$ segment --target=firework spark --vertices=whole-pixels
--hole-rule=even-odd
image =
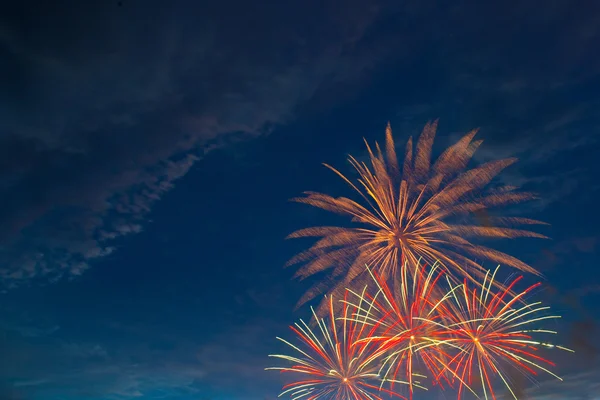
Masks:
[[[391,382],[391,387],[402,378],[408,385],[411,400],[415,388],[425,389],[419,380],[427,377],[416,368],[422,365],[432,377],[445,378],[443,364],[450,358],[442,346],[445,338],[440,336],[441,329],[439,323],[443,314],[450,312],[445,303],[451,294],[441,294],[437,283],[443,275],[437,264],[428,269],[424,264],[410,271],[406,264],[400,270],[400,284],[392,287],[375,272],[369,270],[376,288],[375,295],[360,294],[350,291],[359,300],[356,313],[357,319],[373,326],[373,334],[358,342],[368,342],[377,346],[376,354],[383,356],[379,373],[383,382]],[[439,379],[434,383],[443,386]]]
[[[269,356],[290,362],[292,366],[267,368],[267,370],[277,370],[295,375],[298,379],[284,386],[280,397],[287,394],[293,399],[322,400],[330,399],[341,400],[383,400],[382,395],[405,398],[390,390],[382,389],[379,384],[378,367],[376,363],[377,355],[370,351],[375,347],[368,343],[357,343],[360,338],[368,337],[371,333],[367,324],[362,323],[355,317],[355,313],[347,301],[343,301],[341,316],[336,319],[333,298],[329,297],[329,322],[319,317],[313,312],[319,331],[314,330],[302,320],[290,328],[301,341],[300,347],[280,338],[276,338],[297,351],[298,356],[276,355]]]
[[[367,143],[370,166],[350,156],[349,161],[360,176],[356,183],[331,166],[325,165],[344,180],[360,197],[363,204],[345,197],[336,198],[326,194],[306,192],[306,196],[293,200],[349,217],[360,227],[344,227],[326,226],[303,229],[290,234],[289,238],[312,237],[320,238],[313,246],[291,259],[286,265],[303,264],[296,273],[297,277],[304,278],[333,268],[330,280],[319,282],[301,298],[298,305],[305,303],[326,290],[338,296],[357,279],[364,278],[364,265],[368,265],[382,277],[398,276],[397,269],[406,262],[415,269],[420,259],[430,265],[439,262],[445,267],[470,278],[482,279],[486,271],[468,256],[514,267],[520,270],[535,273],[534,269],[520,260],[498,251],[471,243],[469,237],[505,238],[528,237],[546,237],[530,231],[508,227],[512,225],[542,224],[542,222],[524,218],[486,216],[484,225],[481,217],[487,208],[521,202],[535,197],[530,193],[516,192],[513,186],[484,190],[496,175],[515,162],[514,158],[493,161],[465,171],[468,162],[482,141],[473,141],[476,130],[469,133],[440,155],[435,163],[431,164],[431,150],[437,126],[435,122],[426,125],[417,143],[414,155],[412,139],[408,140],[403,164],[400,168],[390,126],[386,130],[385,156],[377,143],[374,152]],[[322,315],[326,305],[322,305],[317,314]]]
[[[541,306],[541,302],[527,303],[525,296],[541,284],[538,283],[513,296],[513,288],[522,277],[515,278],[501,290],[494,283],[497,268],[492,274],[487,273],[482,284],[470,289],[467,280],[461,285],[454,285],[448,280],[452,288],[450,292],[458,312],[444,313],[446,321],[438,326],[444,329],[447,336],[444,345],[449,346],[459,352],[445,364],[445,369],[451,373],[454,382],[458,384],[458,399],[463,393],[465,388],[481,398],[474,390],[474,384],[479,386],[485,399],[497,399],[491,380],[498,376],[515,399],[517,399],[510,377],[515,372],[531,378],[542,371],[558,379],[563,380],[549,370],[555,364],[539,355],[541,349],[559,349],[573,352],[563,347],[536,340],[534,336],[542,334],[555,334],[555,331],[532,328],[533,324],[541,321],[560,318],[559,316],[543,314],[549,307]]]

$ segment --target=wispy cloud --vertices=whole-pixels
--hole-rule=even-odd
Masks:
[[[36,395],[43,394],[45,398],[53,399],[78,398],[84,397],[121,400],[147,396],[156,399],[177,399],[184,395],[196,395],[201,392],[199,385],[204,373],[195,366],[175,363],[153,366],[133,364],[110,364],[98,366],[80,365],[78,370],[69,373],[53,372],[48,373],[49,378],[33,380],[15,381],[13,386],[25,394]]]
[[[208,151],[233,142],[268,133],[271,127],[293,119],[296,107],[311,98],[320,85],[332,77],[357,78],[374,58],[373,50],[349,51],[376,19],[377,12],[372,7],[349,13],[341,20],[333,12],[317,21],[324,30],[306,31],[302,18],[294,23],[266,5],[247,11],[255,17],[239,19],[220,6],[208,13],[174,7],[167,12],[159,7],[130,4],[115,11],[111,2],[90,10],[76,7],[66,15],[50,11],[44,23],[9,18],[12,12],[20,13],[18,4],[3,15],[8,20],[0,35],[0,40],[8,50],[5,79],[25,83],[3,92],[0,128],[0,189],[3,198],[9,200],[0,212],[0,278],[12,287],[33,278],[57,279],[64,275],[79,275],[88,268],[91,261],[113,253],[116,239],[142,231],[146,215],[158,200]],[[53,33],[53,26],[61,26],[79,41],[64,41]],[[254,33],[245,37],[231,36],[231,23]],[[35,42],[25,40],[23,35],[29,29],[38,29]],[[155,20],[150,33],[137,21]],[[97,25],[98,15],[105,15],[112,23]],[[286,41],[270,32],[283,29],[287,32]],[[99,35],[105,38],[90,51],[89,44]],[[225,24],[210,23],[227,17],[234,19]],[[285,51],[288,57],[278,57]]]
[[[600,393],[600,370],[593,369],[586,372],[568,375],[564,377],[564,381],[553,380],[544,382],[535,387],[525,390],[525,398],[532,400],[562,400],[566,399],[573,400],[593,400],[597,399]],[[503,398],[507,399],[510,398],[506,396]]]
[[[15,387],[23,387],[36,386],[46,384],[51,382],[47,379],[40,379],[36,380],[27,380],[17,381],[12,385]]]
[[[4,335],[5,340],[0,345],[0,350],[3,355],[3,362],[0,366],[0,389],[0,397],[5,393],[15,393],[26,398],[69,399],[91,398],[120,400],[136,397],[175,399],[199,393],[204,381],[205,373],[193,356],[186,357],[198,347],[185,343],[184,349],[166,350],[149,354],[145,343],[122,347],[117,345],[82,342],[66,342],[60,338],[38,338],[11,336]]]
[[[591,236],[576,236],[560,240],[554,243],[548,248],[543,250],[533,265],[541,271],[548,271],[560,265],[564,265],[568,264],[573,269],[582,271],[584,263],[587,261],[584,257],[586,255],[593,255],[600,247],[600,236],[593,235]]]
[[[538,210],[555,204],[581,189],[595,194],[600,187],[590,176],[592,167],[578,168],[573,165],[584,166],[579,157],[591,148],[597,149],[600,143],[595,131],[599,121],[596,110],[600,104],[595,92],[600,82],[598,73],[600,60],[589,55],[592,43],[600,38],[597,15],[583,9],[574,10],[564,1],[554,0],[542,10],[528,2],[505,8],[481,4],[454,4],[444,10],[444,23],[432,23],[440,33],[435,45],[443,49],[443,69],[432,68],[432,80],[439,73],[433,88],[426,87],[428,101],[413,101],[409,96],[396,108],[397,114],[391,121],[398,137],[416,133],[428,119],[440,118],[439,147],[444,136],[449,136],[450,142],[458,138],[460,134],[477,127],[481,128],[477,138],[485,140],[474,156],[480,162],[507,156],[519,158],[519,162],[506,170],[501,176],[505,181],[539,191],[543,200],[531,205]],[[505,21],[523,21],[510,25]],[[415,79],[415,86],[423,83]]]
[[[66,343],[64,346],[64,351],[67,356],[86,359],[93,358],[97,358],[104,359],[109,358],[106,349],[102,346],[98,344],[80,343]]]
[[[15,332],[25,338],[37,338],[51,335],[60,329],[59,325],[52,321],[41,318],[36,319],[29,315],[4,307],[0,307],[0,330]]]
[[[151,327],[147,324],[125,323],[101,324],[97,326],[106,333],[94,341],[72,329],[62,331],[62,335],[30,337],[7,332],[0,325],[0,352],[4,356],[0,367],[0,385],[4,385],[7,393],[16,391],[27,398],[66,399],[92,398],[121,400],[139,397],[158,399],[176,399],[188,396],[214,395],[216,399],[264,399],[264,395],[276,393],[280,386],[280,375],[265,373],[264,368],[270,364],[267,354],[271,353],[275,338],[286,326],[267,318],[254,318],[238,325],[216,324],[210,333],[182,332],[159,325]]]
[[[198,364],[206,373],[206,384],[214,391],[220,391],[222,398],[233,397],[247,399],[261,399],[260,393],[274,393],[280,388],[281,378],[276,374],[265,373],[264,368],[269,366],[272,361],[267,356],[272,350],[276,334],[286,327],[269,320],[257,320],[247,324],[232,328],[218,336],[216,340],[206,343],[200,347],[197,353]]]

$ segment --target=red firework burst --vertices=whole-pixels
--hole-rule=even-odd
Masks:
[[[355,307],[346,300],[342,301],[341,314],[336,319],[333,298],[329,297],[329,322],[319,317],[313,312],[319,330],[314,330],[302,320],[290,327],[301,343],[297,346],[283,339],[278,338],[297,352],[297,356],[279,355],[269,355],[289,362],[291,366],[267,368],[292,374],[297,378],[283,387],[282,395],[287,394],[293,399],[322,400],[328,399],[343,400],[383,400],[383,396],[405,398],[391,390],[383,389],[380,384],[375,346],[368,342],[359,342],[361,338],[369,337],[373,333],[371,328],[356,317]]]
[[[404,383],[408,385],[410,398],[413,397],[414,388],[426,389],[420,381],[425,375],[417,369],[423,367],[425,372],[429,372],[434,379],[433,383],[442,385],[444,376],[444,363],[449,357],[445,350],[439,323],[443,315],[449,312],[446,303],[449,296],[440,290],[438,283],[443,274],[436,264],[431,268],[421,265],[417,268],[408,268],[406,265],[399,269],[401,276],[396,285],[391,285],[376,272],[370,270],[376,290],[373,294],[361,295],[355,294],[364,306],[358,308],[357,319],[367,321],[373,326],[373,335],[360,341],[377,345],[377,353],[382,360],[379,373],[383,381],[391,383],[392,390],[395,383]]]
[[[445,365],[445,369],[450,372],[454,380],[458,385],[458,396],[460,400],[465,388],[479,397],[496,399],[493,383],[494,377],[500,378],[513,397],[517,399],[510,377],[515,372],[528,376],[535,376],[540,372],[544,372],[558,379],[563,380],[550,370],[555,364],[540,355],[540,349],[552,349],[571,350],[542,341],[535,337],[541,334],[555,334],[555,331],[533,328],[531,324],[561,317],[545,314],[549,307],[541,306],[541,302],[527,303],[525,296],[541,284],[533,285],[518,293],[513,292],[515,285],[521,280],[521,276],[511,281],[501,290],[494,283],[497,268],[492,274],[488,273],[481,284],[471,288],[466,280],[462,285],[453,286],[451,292],[456,311],[444,314],[443,328],[446,336],[444,344],[458,352]],[[483,393],[475,393],[474,384],[480,387]]]

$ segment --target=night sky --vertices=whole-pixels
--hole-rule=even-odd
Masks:
[[[565,317],[558,324],[561,342],[577,350],[574,355],[560,355],[557,371],[566,378],[564,384],[540,375],[541,386],[525,388],[533,400],[596,399],[600,390],[600,360],[596,360],[596,323],[600,318],[599,154],[600,150],[600,3],[592,1],[334,1],[179,1],[136,0],[13,2],[2,5],[0,26],[0,400],[143,399],[257,400],[277,398],[281,384],[280,375],[262,370],[273,363],[266,355],[285,349],[274,338],[288,335],[288,324],[310,315],[309,307],[293,308],[312,282],[292,280],[294,270],[282,268],[286,260],[313,243],[309,240],[284,240],[295,229],[341,221],[326,213],[288,200],[307,190],[350,196],[349,188],[320,163],[327,162],[351,174],[346,155],[365,157],[363,138],[382,141],[389,120],[400,147],[429,120],[440,118],[435,154],[476,126],[484,142],[474,158],[478,162],[512,155],[520,160],[500,175],[502,181],[536,191],[542,199],[509,209],[514,214],[550,222],[539,230],[552,240],[520,239],[490,243],[533,265],[544,274],[545,288],[538,295]],[[435,390],[420,397],[426,400],[441,399]]]

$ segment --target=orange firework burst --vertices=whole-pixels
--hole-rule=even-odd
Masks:
[[[330,399],[341,400],[383,400],[382,395],[404,398],[394,392],[381,388],[379,384],[378,367],[376,363],[377,354],[373,352],[374,346],[367,342],[357,343],[361,338],[370,336],[369,327],[356,318],[353,308],[347,301],[343,301],[341,317],[336,320],[333,301],[330,296],[329,303],[329,319],[328,323],[313,313],[320,332],[316,332],[302,320],[290,328],[300,340],[301,345],[297,346],[283,339],[277,338],[298,352],[298,356],[276,355],[269,356],[290,362],[292,366],[267,368],[267,370],[279,370],[283,372],[291,373],[300,378],[285,386],[280,396],[287,394],[293,399],[322,400]]]
[[[439,382],[439,378],[444,376],[443,362],[449,359],[442,346],[444,339],[439,333],[444,333],[439,324],[442,315],[449,312],[445,304],[450,294],[442,295],[437,285],[443,274],[437,265],[427,269],[423,264],[409,272],[406,263],[400,270],[400,284],[393,288],[375,272],[370,271],[377,289],[374,295],[361,295],[351,292],[360,299],[361,307],[357,307],[357,318],[373,326],[373,334],[359,341],[378,345],[376,354],[381,355],[382,362],[379,372],[385,382],[390,382],[392,386],[397,382],[407,383],[411,400],[415,387],[425,389],[419,380],[427,377],[417,370],[419,363]],[[404,380],[398,381],[401,376]]]
[[[485,273],[481,266],[466,256],[488,260],[529,272],[537,273],[532,267],[513,257],[498,251],[471,243],[469,237],[513,238],[518,237],[546,237],[531,231],[511,228],[510,225],[543,223],[532,219],[488,217],[482,226],[480,218],[485,209],[533,199],[533,194],[514,191],[514,186],[483,190],[499,172],[517,160],[513,158],[489,162],[470,170],[464,170],[481,141],[473,141],[476,130],[469,133],[441,154],[435,163],[431,164],[431,150],[437,126],[435,122],[426,124],[413,153],[412,139],[408,140],[403,165],[400,169],[390,126],[386,130],[385,156],[377,143],[375,152],[367,145],[371,166],[350,156],[349,161],[360,176],[355,184],[332,166],[325,165],[338,175],[362,198],[363,204],[345,197],[336,198],[325,194],[306,191],[306,197],[293,199],[331,212],[349,216],[361,227],[316,227],[299,230],[288,236],[292,238],[307,237],[321,237],[312,247],[291,259],[286,265],[304,263],[295,276],[304,278],[334,267],[331,278],[336,281],[333,285],[321,281],[301,298],[299,305],[312,299],[324,290],[340,295],[351,283],[364,274],[366,264],[383,277],[398,276],[396,269],[406,261],[414,269],[420,259],[430,265],[439,262],[445,267],[458,272],[463,276],[482,278]],[[462,220],[449,221],[450,217],[463,217]]]
[[[454,381],[458,383],[458,399],[466,388],[480,398],[473,388],[474,383],[481,387],[485,399],[496,397],[492,384],[493,377],[499,377],[514,398],[518,399],[509,379],[511,370],[530,376],[542,371],[563,380],[548,369],[553,363],[539,355],[539,349],[552,349],[571,350],[533,339],[536,334],[557,332],[531,328],[532,323],[561,317],[542,314],[550,307],[540,306],[541,302],[526,304],[524,297],[540,284],[533,285],[514,296],[512,290],[521,277],[516,278],[500,291],[494,283],[497,268],[492,275],[486,274],[482,284],[471,290],[466,279],[463,285],[453,286],[451,292],[458,312],[444,313],[445,322],[440,325],[448,336],[444,344],[459,351],[445,366],[445,370],[450,371]]]

